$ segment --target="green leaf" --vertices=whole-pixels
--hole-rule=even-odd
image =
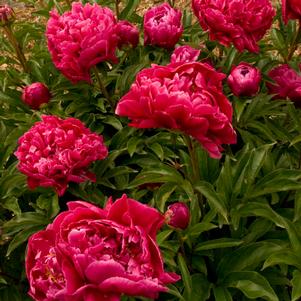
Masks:
[[[180,300],[182,301],[186,301],[178,290],[174,285],[168,285],[168,293],[175,296]]]
[[[269,194],[276,192],[301,189],[301,182],[299,181],[301,177],[301,171],[299,170],[278,169],[271,172],[258,181],[255,186],[251,189],[246,198],[256,198],[262,195]]]
[[[215,210],[225,219],[226,223],[228,223],[228,214],[225,202],[224,201],[219,194],[215,191],[213,186],[210,183],[202,181],[203,182],[198,182],[198,184],[193,188],[205,196],[208,202],[210,207]]]
[[[208,280],[206,276],[202,274],[195,274],[191,276],[192,284],[192,292],[189,299],[187,297],[186,300],[195,301],[205,301],[209,299],[212,285]],[[184,290],[184,296],[186,296],[186,292]]]
[[[38,231],[42,229],[44,227],[41,225],[37,225],[39,226],[34,225],[21,231],[18,234],[17,233],[9,244],[7,251],[6,256],[9,256],[15,249],[28,240],[29,236]]]
[[[149,146],[148,146],[158,157],[162,162],[164,158],[164,152],[162,147],[159,143],[155,142],[157,143],[154,143]]]
[[[214,287],[213,289],[215,300],[216,301],[231,301],[233,300],[231,295],[227,288],[221,287]]]
[[[264,263],[262,270],[266,269],[266,268],[271,266],[284,264],[287,265],[291,265],[297,267],[300,271],[301,269],[301,264],[299,256],[298,257],[295,253],[288,249],[284,250],[282,250],[271,254]]]
[[[128,0],[126,7],[123,10],[120,14],[120,19],[129,19],[130,17],[137,8],[140,2],[140,0]]]
[[[202,222],[200,223],[193,225],[195,226],[190,227],[187,233],[187,235],[193,238],[198,236],[202,233],[208,231],[212,229],[217,228],[217,226],[211,223],[206,222]]]
[[[192,288],[192,280],[187,266],[185,260],[181,254],[178,254],[178,261],[179,267],[182,277],[182,278],[185,288],[187,299],[187,300],[191,300]]]
[[[229,238],[218,238],[220,239],[215,239],[201,243],[200,243],[196,246],[195,251],[200,251],[214,249],[226,248],[235,247],[240,245],[244,242],[241,240],[240,240]]]
[[[225,279],[230,272],[235,271],[241,271],[249,269],[254,269],[258,266],[264,261],[273,253],[282,250],[283,246],[278,243],[264,241],[258,242],[243,246],[238,249],[226,254],[220,261],[217,267],[217,272],[219,276],[219,279]]]
[[[295,301],[300,300],[301,294],[301,272],[299,270],[295,270],[293,273],[293,277],[291,281],[292,285],[292,297],[291,301]]]
[[[147,169],[143,171],[128,185],[128,189],[134,188],[143,184],[150,183],[162,183],[169,182],[176,183],[180,185],[182,183],[183,179],[179,172],[178,172],[174,169],[163,164],[158,164],[157,168],[155,169]]]
[[[228,275],[224,285],[228,287],[233,287],[238,289],[242,291],[247,298],[252,299],[262,298],[269,301],[279,301],[279,300],[273,289],[265,278],[257,272],[253,271],[246,271],[242,272],[233,272]]]

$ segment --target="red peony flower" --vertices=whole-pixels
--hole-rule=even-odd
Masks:
[[[193,0],[192,4],[194,12],[204,30],[209,30],[210,39],[217,40],[223,45],[228,46],[232,43],[240,51],[246,49],[252,52],[258,52],[259,50],[257,43],[265,34],[272,24],[275,12],[269,0]]]
[[[189,224],[190,218],[190,212],[188,207],[185,203],[181,202],[177,202],[169,206],[168,207],[167,211],[165,213],[165,217],[166,223],[170,226],[174,228],[178,228],[183,230],[187,228]]]
[[[286,23],[291,19],[297,19],[301,20],[301,1],[299,0],[282,0],[282,14],[284,22]]]
[[[115,52],[117,45],[116,20],[112,11],[108,8],[103,8],[96,4],[91,5],[88,3],[84,5],[78,2],[72,4],[72,10],[67,12],[60,16],[56,11],[50,12],[50,18],[47,24],[46,34],[48,42],[48,48],[52,56],[53,61],[56,67],[70,80],[75,83],[81,80],[91,82],[90,73],[90,68],[101,62],[109,60],[116,62]]]
[[[145,13],[144,18],[144,45],[150,45],[157,46],[168,49],[173,48],[178,41],[181,36],[183,31],[183,27],[181,21],[182,14],[181,11],[173,8],[167,3],[162,4],[151,8]]]
[[[182,63],[186,63],[190,62],[197,61],[199,54],[200,54],[200,50],[193,48],[192,47],[188,45],[184,45],[176,48],[171,56],[171,63],[177,63],[181,62]]]
[[[237,97],[244,96],[254,96],[258,92],[261,79],[261,74],[259,69],[247,63],[243,62],[236,66],[233,67],[229,76],[227,82],[234,95],[239,96]]]
[[[84,300],[95,301],[101,300],[112,301],[119,301],[122,294],[130,296],[140,296],[153,299],[158,297],[159,292],[167,291],[166,284],[178,281],[180,278],[177,274],[164,272],[162,257],[156,241],[156,233],[164,221],[164,217],[155,209],[142,204],[124,195],[114,202],[110,199],[105,208],[101,209],[89,203],[78,201],[68,203],[68,211],[60,213],[54,221],[46,230],[36,233],[29,239],[26,260],[26,272],[30,285],[29,293],[34,300],[39,301],[61,300],[68,301],[80,301]]]
[[[139,40],[139,31],[137,27],[133,24],[125,20],[124,20],[117,22],[116,33],[117,31],[118,41],[118,48],[122,49],[122,46],[126,45],[130,45],[134,48],[137,47]]]
[[[43,83],[37,82],[23,88],[22,97],[23,102],[30,106],[33,109],[39,109],[40,106],[45,103],[48,103],[51,97],[51,95],[47,87]]]
[[[222,92],[222,81],[225,77],[224,74],[216,72],[214,68],[206,64],[195,62],[182,64],[180,63],[175,63],[164,66],[153,65],[152,68],[142,70],[137,76],[135,82],[128,93],[122,97],[116,108],[116,114],[122,116],[127,116],[131,121],[130,126],[141,128],[163,128],[179,130],[197,139],[213,158],[221,158],[222,144],[228,144],[236,143],[236,134],[231,124],[232,116],[232,105]]]
[[[27,180],[29,188],[33,189],[39,186],[46,187],[54,187],[59,195],[63,195],[68,186],[68,182],[73,182],[80,183],[89,180],[95,181],[95,175],[87,170],[88,166],[94,161],[104,159],[108,153],[107,147],[103,144],[103,140],[102,136],[92,133],[80,120],[73,118],[61,119],[55,116],[43,116],[41,121],[37,123],[18,140],[19,146],[15,154],[19,160],[18,169],[27,176]]]
[[[271,70],[268,75],[275,83],[265,83],[268,89],[270,94],[275,94],[274,98],[286,99],[287,98],[294,102],[297,106],[301,106],[301,76],[293,69],[288,65],[284,64],[277,67]]]

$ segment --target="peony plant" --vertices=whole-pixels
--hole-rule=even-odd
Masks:
[[[5,2],[0,9],[0,301],[132,301],[159,300],[172,301],[241,300],[296,301],[301,298],[300,238],[301,140],[300,106],[301,22],[299,1],[246,0],[124,1],[117,0],[95,1],[45,1],[22,0]]]

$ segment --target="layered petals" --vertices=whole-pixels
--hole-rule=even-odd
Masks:
[[[30,285],[30,294],[34,300],[95,301],[115,301],[120,300],[121,295],[140,296],[154,299],[162,292],[167,291],[166,284],[175,282],[181,278],[177,274],[164,272],[162,256],[155,239],[158,230],[165,218],[157,210],[138,202],[124,195],[114,203],[111,198],[104,209],[99,208],[86,202],[76,201],[68,204],[68,210],[59,214],[52,224],[48,225],[47,229],[34,234],[30,239],[26,259],[26,270]]]
[[[53,187],[59,195],[63,195],[67,187],[69,182],[73,182],[80,183],[87,180],[95,181],[95,175],[86,170],[93,161],[104,159],[108,153],[107,147],[104,145],[102,136],[92,133],[80,120],[73,118],[61,119],[55,116],[42,116],[42,121],[38,122],[18,140],[19,146],[15,154],[19,161],[18,169],[27,176],[27,180],[29,188],[33,189],[39,186],[46,187]]]
[[[79,81],[91,82],[90,73],[90,68],[101,62],[106,61],[116,62],[117,60],[115,53],[118,41],[118,37],[116,31],[116,26],[117,22],[113,13],[109,8],[102,7],[96,4],[92,5],[88,3],[84,5],[79,2],[74,2],[72,5],[72,10],[67,12],[60,16],[55,10],[50,12],[50,18],[47,24],[46,35],[48,44],[48,48],[51,54],[54,65],[71,81],[75,83]]]
[[[219,41],[222,45],[229,46],[232,42],[239,51],[246,49],[252,52],[258,52],[259,48],[257,42],[262,39],[266,32],[271,26],[276,13],[269,0],[193,0],[192,3],[193,10],[199,21],[203,29],[209,31],[210,39]]]
[[[197,139],[213,158],[221,158],[222,144],[230,144],[236,142],[236,134],[231,124],[232,118],[232,107],[229,101],[222,92],[222,81],[226,75],[217,72],[209,65],[196,62],[190,63],[172,63],[166,66],[153,65],[152,68],[142,70],[137,76],[136,80],[127,94],[122,97],[116,108],[116,114],[122,116],[127,116],[130,120],[130,126],[141,128],[166,128],[181,131]]]
[[[173,48],[178,41],[182,34],[183,30],[183,26],[181,20],[182,14],[180,10],[172,8],[167,2],[162,4],[151,8],[145,13],[143,27],[144,25],[144,45],[151,45],[169,49]]]

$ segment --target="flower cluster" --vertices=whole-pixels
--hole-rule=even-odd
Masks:
[[[118,61],[115,55],[118,40],[116,29],[117,22],[113,13],[109,8],[104,8],[96,4],[92,5],[88,3],[84,5],[78,2],[72,3],[72,10],[64,13],[61,17],[56,11],[50,12],[50,18],[47,24],[46,34],[48,43],[48,48],[52,56],[52,59],[56,67],[70,80],[75,83],[81,80],[91,82],[90,73],[90,69],[98,63],[109,60],[114,62]]]
[[[246,49],[252,52],[258,52],[259,50],[257,43],[265,34],[272,24],[275,12],[269,0],[194,0],[192,1],[194,13],[199,20],[201,25],[204,30],[209,30],[210,38],[213,40],[218,40],[222,45],[229,46],[231,42],[240,51]]]
[[[277,67],[271,70],[268,75],[272,79],[273,83],[267,82],[266,84],[270,94],[275,94],[274,98],[286,99],[287,98],[294,102],[297,106],[301,106],[301,77],[296,71],[286,64]]]
[[[127,116],[131,121],[130,125],[139,128],[163,128],[179,130],[197,139],[213,158],[221,158],[222,144],[230,144],[236,142],[236,134],[231,124],[232,118],[232,107],[229,101],[222,92],[222,81],[225,77],[224,74],[216,72],[214,68],[206,64],[195,62],[190,63],[173,63],[166,66],[153,65],[152,68],[142,70],[137,76],[135,81],[128,93],[122,97],[116,108],[116,114],[123,116]]]
[[[95,300],[118,301],[122,294],[132,296],[141,296],[154,299],[158,297],[159,292],[167,291],[166,284],[177,281],[180,277],[174,273],[164,272],[160,251],[156,243],[156,233],[164,221],[164,217],[156,210],[124,196],[114,202],[110,199],[103,210],[91,204],[82,201],[68,202],[68,211],[60,213],[52,224],[48,225],[47,229],[34,234],[29,240],[26,261],[26,273],[30,283],[30,295],[37,301],[63,300],[70,301]]]
[[[144,16],[144,41],[145,45],[150,45],[157,46],[169,49],[173,48],[178,41],[181,36],[183,31],[183,27],[181,21],[182,14],[181,11],[173,8],[167,3],[162,4],[152,8],[147,11]]]
[[[29,188],[33,189],[39,186],[48,187],[54,187],[59,195],[63,195],[68,186],[68,182],[74,182],[79,183],[89,179],[95,182],[95,175],[88,171],[87,168],[93,161],[104,159],[108,153],[107,147],[103,143],[103,138],[87,129],[82,122],[74,118],[61,119],[55,116],[43,116],[41,121],[37,123],[18,140],[19,146],[15,154],[19,160],[18,169],[28,177],[27,179]]]

